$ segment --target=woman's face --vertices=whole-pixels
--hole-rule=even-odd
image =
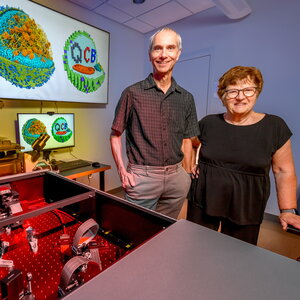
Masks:
[[[228,85],[222,99],[223,104],[226,108],[229,113],[233,115],[243,115],[248,113],[252,111],[255,104],[258,96],[257,88],[252,80],[247,79],[245,80],[239,81],[234,85]]]

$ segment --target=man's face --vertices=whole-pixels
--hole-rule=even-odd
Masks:
[[[181,51],[178,47],[178,41],[176,33],[172,31],[166,30],[157,34],[154,39],[152,48],[149,53],[149,57],[151,62],[153,66],[153,72],[162,75],[172,72],[173,68],[175,64],[178,60],[181,53]]]

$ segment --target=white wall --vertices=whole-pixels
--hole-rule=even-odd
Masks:
[[[236,21],[231,20],[226,17],[215,7],[204,12],[169,25],[182,34],[183,40],[183,48],[182,59],[197,57],[206,54],[211,54],[208,100],[210,113],[216,112],[222,108],[214,94],[218,78],[229,68],[236,65],[252,65],[261,69],[265,80],[265,86],[256,107],[260,111],[279,115],[285,119],[294,134],[292,138],[297,173],[300,174],[300,127],[298,123],[298,111],[300,106],[298,98],[298,71],[300,67],[299,53],[300,45],[299,27],[300,29],[300,0],[247,0],[253,11],[251,15],[244,19]],[[109,135],[115,107],[121,92],[126,86],[142,79],[152,70],[147,54],[149,34],[143,35],[100,16],[92,14],[74,4],[58,0],[37,0],[42,4],[56,9],[68,15],[110,32],[111,33],[110,56],[109,101],[108,105],[92,105],[57,103],[60,112],[75,112],[77,118],[76,133],[77,145],[72,152],[79,157],[112,165],[112,170],[106,172],[106,190],[121,186],[109,147]],[[0,109],[0,135],[15,140],[15,134],[13,124],[17,112],[40,112],[40,103],[33,101],[4,101],[4,108]],[[266,211],[277,214],[276,198],[274,188]],[[56,104],[43,102],[43,112],[56,109]],[[188,76],[199,76],[198,72],[192,73],[187,70]],[[68,156],[69,152],[63,152],[55,157]],[[207,99],[196,99],[196,101],[207,101]],[[91,183],[96,185],[97,177]]]
[[[212,57],[209,93],[209,108],[208,113],[223,111],[218,98],[214,94],[219,77],[227,70],[233,66],[240,65],[256,66],[262,71],[265,82],[264,89],[256,106],[257,111],[278,115],[285,119],[293,133],[292,140],[297,173],[300,177],[300,139],[299,110],[300,106],[298,89],[299,85],[299,78],[300,62],[299,58],[300,40],[299,30],[300,26],[300,0],[246,0],[253,10],[252,14],[241,20],[236,21],[228,19],[215,7],[199,14],[169,25],[182,35],[183,41],[182,59],[196,57],[204,53],[210,53]],[[272,193],[267,208],[267,212],[278,214],[276,195],[273,186]],[[199,77],[200,72],[191,73],[191,69],[186,71],[187,76]],[[148,44],[150,33],[145,36],[145,44]],[[147,74],[147,60],[145,56],[145,74]],[[196,103],[200,101],[206,101],[206,99],[196,99]]]

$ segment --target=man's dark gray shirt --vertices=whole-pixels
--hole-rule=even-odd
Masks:
[[[192,94],[188,92],[177,84],[173,77],[171,86],[165,95],[158,87],[150,74],[146,79],[126,88],[123,92],[116,108],[115,117],[111,128],[121,134],[126,129],[126,149],[129,162],[133,164],[156,166],[163,166],[175,164],[183,160],[183,154],[181,150],[182,140],[188,138],[199,135],[199,130],[194,100]]]

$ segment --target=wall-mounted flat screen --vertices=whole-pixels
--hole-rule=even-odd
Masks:
[[[55,101],[94,103],[108,103],[109,52],[109,33],[54,11],[34,2],[26,0],[0,0],[0,98]]]
[[[76,146],[75,145],[75,134],[74,113],[58,113],[54,114],[34,113],[33,114],[27,113],[19,113],[17,116],[17,126],[16,131],[18,143],[25,148],[20,151],[27,152],[32,151],[36,142],[38,145],[43,145],[41,149],[37,150],[49,150]]]

